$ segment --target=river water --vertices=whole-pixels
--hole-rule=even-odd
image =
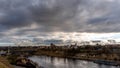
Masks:
[[[45,68],[120,68],[119,66],[115,67],[117,66],[113,66],[101,65],[88,61],[79,60],[75,59],[77,60],[73,59],[61,58],[55,57],[41,56],[33,56],[28,58],[35,62],[39,64],[41,66]]]

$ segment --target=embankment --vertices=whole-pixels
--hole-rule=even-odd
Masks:
[[[0,57],[0,68],[12,68],[14,67],[10,64],[9,63],[7,59],[2,57]]]

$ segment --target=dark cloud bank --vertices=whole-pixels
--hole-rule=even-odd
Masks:
[[[26,27],[27,25],[27,27],[35,23],[38,25],[40,25],[39,30],[40,31],[63,31],[69,29],[70,32],[71,29],[70,27],[72,23],[68,23],[67,21],[69,21],[69,20],[74,18],[76,15],[78,6],[80,2],[80,0],[73,0],[75,1],[71,0],[25,0],[27,1],[23,0],[0,0],[0,25],[2,30],[6,30],[10,29]]]
[[[119,26],[120,26],[119,21],[120,23],[120,14],[119,1],[115,0],[77,0],[0,0],[0,23],[1,31],[4,31],[16,28],[28,27],[35,23],[36,24],[38,25],[36,29],[27,29],[22,31],[32,31],[49,32],[60,32],[58,31],[65,32],[119,32],[120,30]]]
[[[29,36],[33,37],[40,36],[42,37],[41,33],[42,34],[48,37],[51,31],[52,32],[76,32],[83,33],[81,32],[103,33],[120,32],[120,6],[120,1],[118,0],[0,0],[0,35],[1,37],[10,36]],[[8,39],[7,37],[6,39]]]

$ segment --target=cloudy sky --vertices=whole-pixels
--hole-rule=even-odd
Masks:
[[[73,40],[86,40],[105,39],[114,39],[119,40],[120,38],[120,0],[0,0],[0,42],[11,42],[20,39],[38,40],[45,39],[54,39]]]

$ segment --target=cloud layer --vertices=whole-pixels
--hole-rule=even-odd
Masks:
[[[37,36],[41,36],[47,33],[47,36],[49,36],[49,33],[53,32],[61,32],[70,33],[74,32],[83,33],[81,32],[103,33],[120,32],[120,12],[120,1],[118,0],[0,0],[0,36],[3,37],[8,36],[6,37],[11,37],[32,36],[32,37]],[[46,37],[46,36],[42,36],[44,37]]]

